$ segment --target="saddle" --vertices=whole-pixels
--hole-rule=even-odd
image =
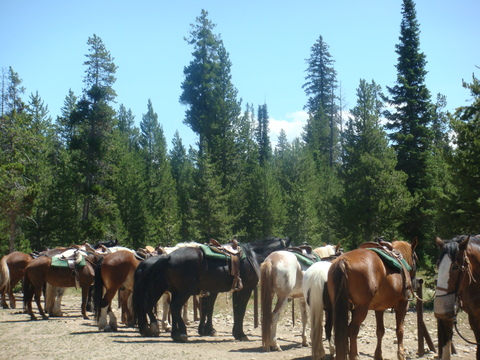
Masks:
[[[307,244],[303,244],[297,247],[289,247],[285,249],[285,250],[293,253],[297,255],[297,254],[302,256],[306,258],[311,261],[316,262],[320,260],[319,256],[314,253],[312,247]]]
[[[52,258],[52,267],[67,267],[72,270],[76,270],[77,268],[85,265],[85,259],[80,250],[76,249],[68,249],[62,253],[57,255]]]
[[[242,252],[242,250],[238,243],[237,239],[235,237],[228,244],[222,245],[215,239],[210,239],[208,246],[213,251],[224,255],[230,258],[230,273],[234,278],[232,285],[232,291],[240,291],[243,287],[242,281],[240,277],[240,263]]]
[[[399,252],[393,248],[392,244],[381,239],[378,239],[378,242],[368,242],[364,243],[359,246],[360,249],[366,249],[374,251],[381,259],[383,262],[397,270],[401,273],[404,284],[406,290],[405,297],[408,297],[408,291],[414,292],[411,278],[410,274],[411,268],[405,260],[400,252]]]

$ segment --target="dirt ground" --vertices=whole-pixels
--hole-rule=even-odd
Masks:
[[[311,359],[310,347],[301,347],[301,323],[298,311],[298,299],[295,303],[295,321],[293,325],[291,303],[283,315],[278,331],[279,344],[284,348],[282,352],[263,352],[261,345],[261,327],[254,328],[253,301],[250,302],[244,324],[245,331],[250,338],[248,342],[235,341],[231,335],[232,326],[231,303],[226,294],[219,296],[216,306],[214,325],[218,334],[214,337],[199,337],[196,328],[198,323],[192,321],[188,327],[189,343],[174,343],[167,332],[156,338],[145,338],[140,336],[137,329],[128,328],[120,324],[118,332],[99,332],[93,320],[83,320],[80,311],[80,294],[73,289],[69,289],[62,300],[63,317],[32,321],[18,309],[0,309],[0,359],[57,359],[61,360],[76,359],[205,359],[252,360]],[[404,341],[407,359],[437,359],[436,353],[430,351],[425,341],[425,356],[418,358],[417,323],[417,314],[411,311],[407,314]],[[376,343],[374,315],[371,311],[360,331],[358,343],[361,359],[372,359]],[[387,312],[385,316],[386,333],[383,342],[384,359],[396,360],[396,339],[394,329],[394,314]],[[475,348],[462,340],[455,333],[454,340],[457,353],[452,359],[475,359]],[[425,311],[424,321],[435,346],[437,345],[436,320],[431,312]],[[459,313],[459,328],[465,337],[473,340],[473,333],[469,329],[465,314]],[[193,312],[189,302],[189,318],[193,321]],[[324,343],[328,355],[328,345]],[[22,306],[21,300],[16,307]]]

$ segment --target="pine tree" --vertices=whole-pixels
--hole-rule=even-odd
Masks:
[[[478,140],[480,137],[480,80],[474,75],[471,83],[463,82],[463,87],[469,90],[473,98],[471,105],[459,107],[456,111],[451,121],[454,132],[454,142],[456,146],[451,163],[453,172],[452,177],[456,190],[455,196],[452,198],[453,204],[451,206],[457,233],[477,233],[480,216],[480,175],[479,171],[480,167],[480,145]]]
[[[396,156],[394,150],[388,146],[387,136],[380,123],[380,117],[383,106],[381,99],[381,88],[373,80],[370,84],[362,79],[357,90],[357,104],[351,111],[352,116],[348,122],[348,127],[345,134],[345,155],[343,161],[341,175],[344,185],[343,205],[340,210],[342,221],[347,232],[344,237],[352,239],[350,243],[345,245],[355,249],[361,242],[370,241],[376,236],[384,236],[388,238],[392,238],[398,235],[398,227],[402,218],[412,204],[411,197],[405,185],[406,174],[396,170]]]
[[[178,234],[180,223],[178,212],[178,202],[175,184],[173,177],[169,160],[167,156],[167,145],[162,126],[158,123],[158,116],[155,112],[152,103],[149,99],[147,113],[143,115],[140,125],[141,132],[140,141],[145,169],[145,178],[146,182],[145,193],[146,205],[149,220],[147,242],[158,244],[176,243],[178,240]]]
[[[259,149],[259,161],[262,166],[272,157],[272,153],[269,135],[269,118],[267,105],[265,104],[258,107],[258,111],[257,115],[258,119],[258,125],[256,131],[256,138]]]
[[[396,85],[387,89],[391,97],[386,99],[388,103],[395,110],[384,112],[389,122],[386,126],[398,158],[397,170],[403,171],[408,175],[407,188],[416,199],[418,203],[412,209],[402,227],[402,233],[409,241],[418,235],[420,247],[433,247],[433,243],[426,240],[434,237],[434,222],[430,212],[432,208],[430,202],[430,190],[433,185],[432,180],[428,175],[433,138],[432,125],[432,108],[430,93],[425,84],[426,68],[426,57],[420,50],[420,42],[419,37],[420,31],[413,0],[403,0],[402,17],[400,32],[400,43],[395,47],[398,56]]]
[[[77,166],[79,166],[78,173],[82,174],[82,233],[82,237],[89,240],[104,239],[107,233],[114,237],[115,231],[114,227],[118,220],[118,212],[111,197],[108,181],[111,177],[112,169],[109,165],[109,153],[113,130],[115,123],[115,111],[110,104],[115,98],[116,94],[113,88],[117,66],[113,62],[113,58],[101,39],[94,34],[87,42],[90,47],[84,63],[87,67],[86,74],[84,80],[85,86],[82,96],[70,118],[70,125],[73,130],[69,145],[70,150],[74,152]]]
[[[337,85],[336,72],[334,68],[334,61],[329,51],[329,47],[324,41],[321,35],[313,46],[312,45],[310,58],[306,60],[308,65],[307,70],[306,82],[303,86],[305,93],[309,97],[305,108],[308,112],[309,118],[304,130],[303,139],[306,143],[316,154],[320,161],[326,161],[331,168],[338,160],[340,154],[339,141],[338,115],[337,117],[338,107],[335,96]]]

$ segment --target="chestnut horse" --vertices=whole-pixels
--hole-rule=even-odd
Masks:
[[[404,241],[394,241],[387,244],[392,248],[394,253],[400,254],[404,261],[388,263],[383,261],[379,254],[372,249],[376,243],[367,243],[369,248],[359,248],[340,255],[332,264],[329,270],[327,282],[331,301],[333,305],[336,360],[346,360],[348,351],[350,360],[359,359],[357,344],[357,337],[362,323],[365,319],[370,309],[375,311],[377,327],[377,343],[374,360],[383,360],[381,344],[385,330],[383,316],[385,310],[392,308],[395,312],[396,320],[397,354],[399,360],[405,360],[403,341],[404,327],[404,320],[408,307],[408,298],[409,292],[413,293],[412,279],[415,275],[416,266],[415,262],[416,256],[414,251],[418,243],[416,237],[411,244]],[[351,311],[351,320],[349,324],[349,311]]]
[[[12,309],[16,309],[16,300],[13,291],[14,288],[24,276],[26,267],[33,259],[31,255],[16,251],[2,257],[0,261],[0,285],[1,305],[5,310],[8,306],[6,299],[6,294],[9,294],[10,306]]]
[[[453,327],[456,322],[456,304],[468,314],[470,326],[474,333],[476,342],[466,341],[477,345],[476,359],[480,360],[480,310],[479,306],[480,296],[480,236],[468,236],[462,235],[448,241],[443,241],[436,237],[437,246],[442,250],[438,262],[438,273],[435,299],[434,304],[434,312],[437,319],[438,333],[439,359],[450,360],[453,332]]]
[[[25,270],[24,285],[24,303],[27,308],[27,312],[33,320],[37,319],[32,310],[32,299],[34,296],[39,312],[43,319],[49,319],[42,307],[40,297],[42,293],[43,286],[47,283],[56,287],[76,287],[78,283],[82,290],[82,300],[81,311],[84,319],[89,319],[86,313],[86,306],[89,288],[93,284],[94,278],[94,267],[95,260],[94,256],[83,253],[86,261],[85,266],[80,267],[77,272],[78,276],[76,276],[75,271],[67,267],[52,267],[52,258],[48,256],[40,256],[29,263]]]
[[[261,302],[262,320],[261,324],[262,336],[262,346],[265,351],[280,351],[282,350],[277,343],[276,335],[277,325],[281,314],[286,305],[288,300],[292,298],[300,298],[300,304],[302,323],[302,346],[308,346],[308,342],[306,334],[306,327],[308,318],[306,305],[302,288],[302,282],[304,274],[308,267],[314,263],[314,260],[303,263],[294,252],[286,250],[280,250],[272,253],[265,259],[260,268],[261,279],[260,283],[261,289]],[[331,245],[328,245],[314,249],[312,253],[316,254],[316,261],[335,255],[339,247]],[[276,295],[276,302],[272,312],[273,301]]]

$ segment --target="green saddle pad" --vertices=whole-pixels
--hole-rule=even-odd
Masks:
[[[304,267],[309,267],[315,263],[321,261],[321,258],[314,252],[310,253],[315,257],[315,260],[312,259],[304,255],[294,251],[290,251],[297,257],[298,262]]]
[[[368,248],[366,249],[371,250],[378,254],[382,260],[383,261],[388,265],[400,271],[402,270],[402,266],[399,261],[395,258],[389,255],[380,249],[372,248]],[[402,257],[402,262],[407,270],[407,271],[411,271],[412,269],[408,263]]]
[[[227,258],[227,255],[213,251],[208,245],[200,244],[199,247],[207,258],[211,258],[216,259],[223,260]],[[246,256],[244,251],[242,251],[241,255],[241,259],[244,259]]]
[[[53,257],[52,260],[51,265],[52,267],[56,267],[69,268],[68,261],[67,261],[56,258],[58,257]],[[75,266],[78,267],[82,267],[86,265],[85,257],[83,255],[81,259],[81,261]]]

